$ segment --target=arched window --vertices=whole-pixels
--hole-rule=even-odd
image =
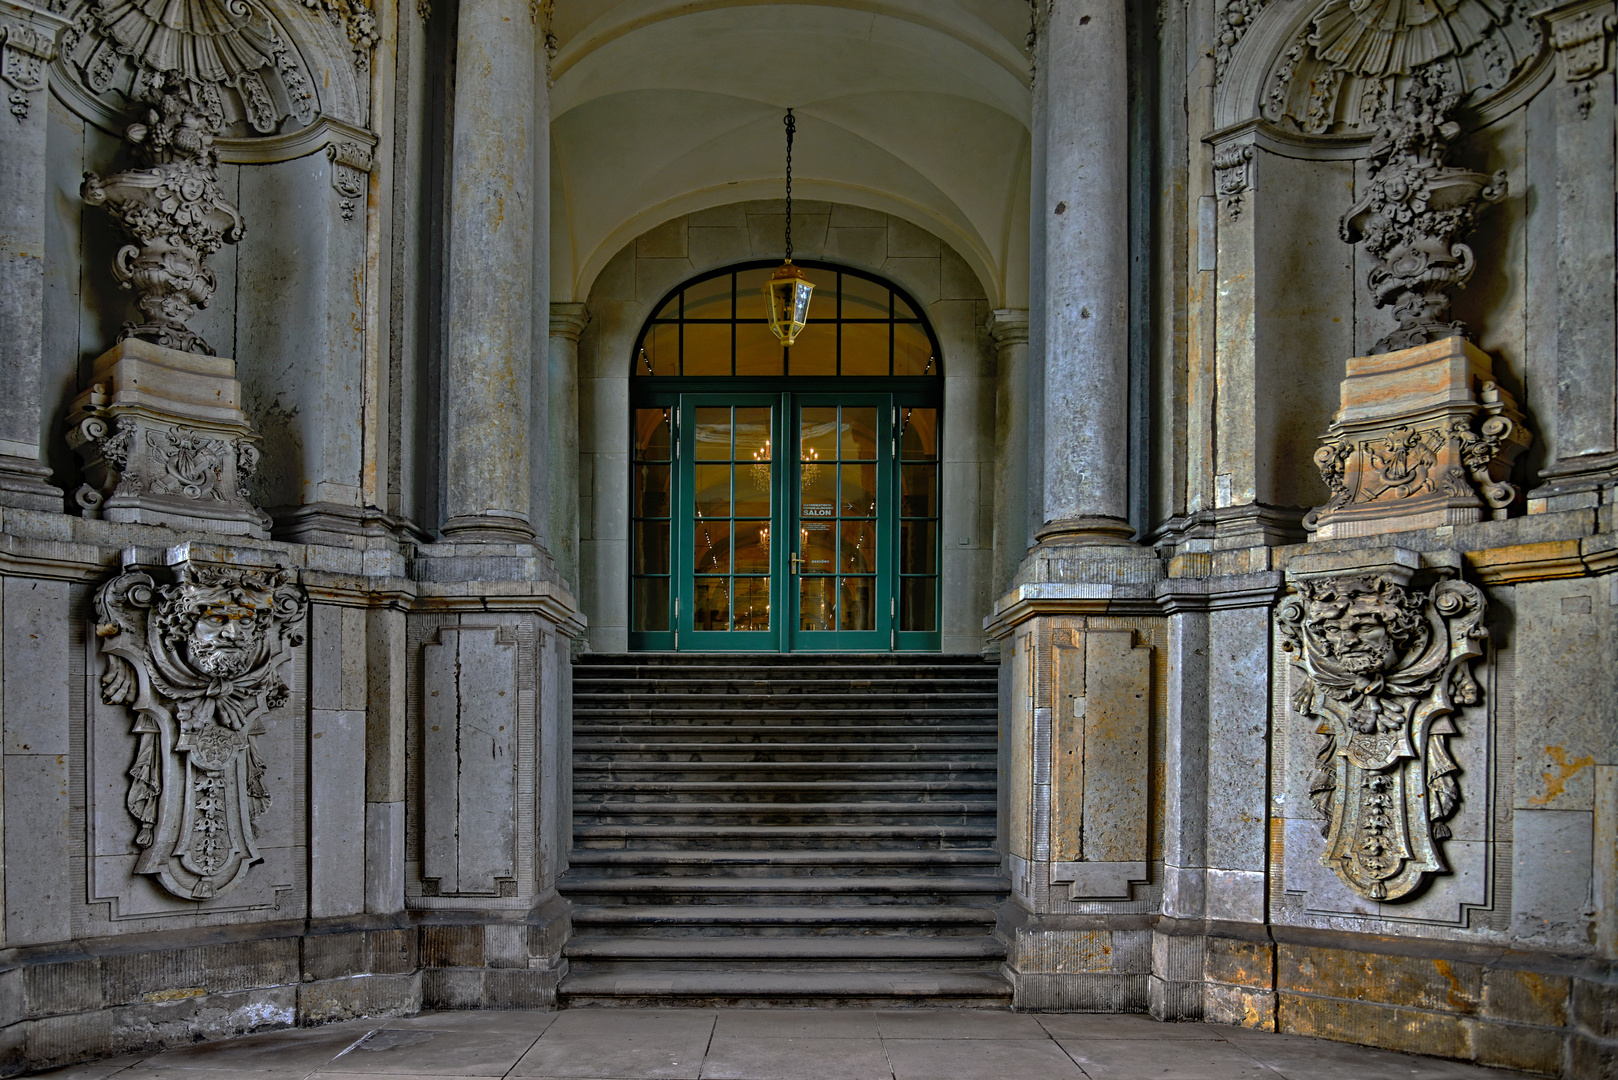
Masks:
[[[936,337],[914,301],[900,289],[870,275],[826,264],[803,264],[816,287],[808,325],[791,348],[783,348],[768,327],[763,289],[774,263],[729,267],[685,283],[659,302],[636,343],[632,359],[630,478],[630,647],[647,650],[936,650],[939,646],[940,445],[941,366]]]

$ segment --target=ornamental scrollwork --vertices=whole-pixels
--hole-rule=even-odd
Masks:
[[[291,690],[281,672],[302,640],[298,629],[308,601],[286,571],[184,562],[174,567],[172,583],[160,584],[145,570],[128,569],[102,587],[96,598],[97,634],[106,663],[100,689],[105,703],[133,708],[136,745],[125,802],[135,827],[136,873],[151,875],[168,891],[187,900],[212,899],[240,883],[259,856],[256,823],[274,798],[265,781],[266,767],[257,745],[269,712],[287,703]]]
[[[129,125],[125,136],[141,166],[105,177],[86,172],[80,193],[87,204],[107,207],[129,241],[114,255],[113,272],[121,287],[135,291],[145,322],[125,324],[118,340],[135,337],[178,350],[213,355],[212,347],[184,324],[201,308],[206,307],[218,285],[205,261],[226,243],[237,243],[245,236],[245,224],[236,206],[226,199],[219,183],[214,122],[192,100],[182,78],[167,74],[140,122]]]
[[[1368,152],[1369,182],[1363,195],[1340,220],[1340,235],[1346,243],[1361,243],[1377,262],[1366,277],[1375,307],[1393,306],[1397,327],[1371,347],[1372,354],[1408,348],[1466,331],[1462,324],[1448,320],[1451,290],[1465,286],[1476,268],[1474,253],[1461,239],[1473,229],[1481,206],[1503,200],[1507,190],[1504,170],[1491,176],[1445,165],[1450,143],[1461,130],[1448,116],[1459,100],[1437,80],[1422,78],[1412,83],[1397,106],[1385,114]]]
[[[29,114],[33,94],[43,89],[46,83],[45,66],[55,55],[54,44],[50,35],[28,25],[0,22],[0,81],[9,86],[7,107],[19,123],[25,122]]]
[[[1412,587],[1410,571],[1391,567],[1380,571],[1296,580],[1277,614],[1283,649],[1302,677],[1291,702],[1298,713],[1314,722],[1321,742],[1309,783],[1310,800],[1321,815],[1326,846],[1321,859],[1353,892],[1373,901],[1393,901],[1412,895],[1430,875],[1447,869],[1439,843],[1451,836],[1448,824],[1461,800],[1460,772],[1447,743],[1458,731],[1453,718],[1456,705],[1476,705],[1481,693],[1469,665],[1483,654],[1485,601],[1476,586],[1445,576],[1426,589]]]

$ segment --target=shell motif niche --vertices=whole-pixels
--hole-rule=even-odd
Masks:
[[[1281,52],[1266,81],[1261,111],[1267,121],[1310,135],[1364,135],[1372,132],[1380,115],[1402,96],[1415,74],[1425,71],[1458,98],[1474,103],[1510,84],[1544,48],[1542,32],[1523,7],[1511,0],[1329,0],[1319,5]]]

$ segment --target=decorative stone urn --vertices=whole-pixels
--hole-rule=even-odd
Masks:
[[[1368,284],[1376,307],[1393,306],[1398,328],[1372,346],[1372,354],[1420,345],[1465,331],[1462,325],[1449,320],[1450,290],[1464,286],[1475,271],[1475,254],[1459,239],[1472,230],[1479,207],[1506,197],[1506,174],[1502,171],[1490,176],[1444,165],[1449,143],[1461,130],[1448,116],[1458,100],[1439,83],[1424,77],[1413,83],[1396,107],[1386,113],[1368,152],[1370,181],[1362,198],[1347,211],[1339,226],[1343,241],[1360,244],[1379,262],[1368,273]]]
[[[184,323],[209,301],[217,287],[215,274],[204,262],[225,243],[237,243],[245,234],[245,224],[236,207],[225,198],[219,186],[213,124],[204,111],[186,97],[185,80],[170,72],[146,113],[145,122],[130,125],[125,136],[144,166],[104,178],[87,172],[80,192],[87,204],[107,206],[130,241],[113,258],[113,272],[122,287],[136,292],[145,323],[126,323],[118,340],[136,337],[173,349],[212,355],[214,350]]]
[[[1314,459],[1332,496],[1328,503],[1305,516],[1304,527],[1318,540],[1475,523],[1487,514],[1502,519],[1519,496],[1518,489],[1506,481],[1513,461],[1532,441],[1512,396],[1494,381],[1490,356],[1457,335],[1427,345],[1350,359],[1341,386],[1341,405]]]
[[[83,513],[114,521],[164,525],[268,538],[269,516],[251,504],[245,487],[259,460],[258,439],[239,406],[240,391],[232,360],[176,350],[130,337],[95,361],[91,387],[76,399],[69,416],[68,442],[80,456],[86,481],[74,495]]]

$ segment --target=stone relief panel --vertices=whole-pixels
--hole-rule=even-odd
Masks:
[[[284,669],[293,661],[307,600],[286,571],[180,560],[172,568],[169,583],[138,567],[130,567],[102,587],[96,598],[96,634],[104,666],[98,682],[103,704],[120,707],[135,741],[123,772],[123,829],[137,854],[132,873],[148,877],[182,900],[208,901],[240,886],[260,860],[261,819],[277,801],[295,793],[274,790],[261,739],[269,733],[272,717],[290,703],[291,689]],[[104,776],[115,750],[98,729],[92,742],[97,776]],[[114,826],[102,798],[95,805],[98,856]]]
[[[43,90],[46,84],[46,66],[55,55],[55,46],[50,36],[38,28],[24,24],[0,21],[0,81],[6,85],[8,111],[20,122],[27,120],[36,92]]]
[[[1432,584],[1417,582],[1421,560],[1408,552],[1357,566],[1296,567],[1288,573],[1293,592],[1276,612],[1281,648],[1295,669],[1291,704],[1296,714],[1315,725],[1314,765],[1306,786],[1325,841],[1318,860],[1355,894],[1377,904],[1416,898],[1433,875],[1451,872],[1443,848],[1463,797],[1487,798],[1488,776],[1466,776],[1451,751],[1450,740],[1462,733],[1454,720],[1458,707],[1478,705],[1483,695],[1470,667],[1483,653],[1488,633],[1483,624],[1486,607],[1481,591],[1441,567],[1424,575]],[[1469,735],[1478,743],[1487,742],[1486,721]]]

